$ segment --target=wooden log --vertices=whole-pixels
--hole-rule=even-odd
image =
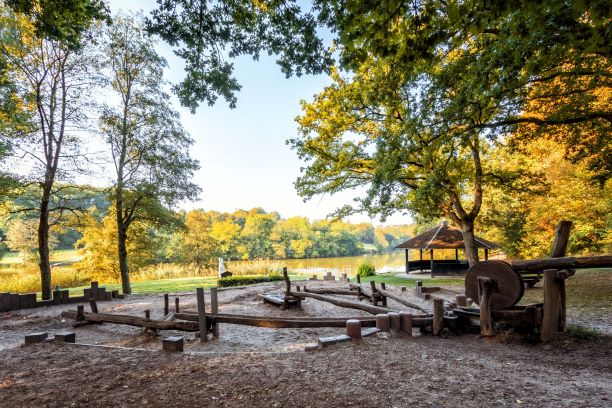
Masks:
[[[356,319],[350,319],[346,321],[346,334],[354,340],[361,340],[362,336],[361,331],[361,321]]]
[[[393,336],[399,336],[401,329],[401,321],[400,314],[396,312],[390,312],[387,314],[389,317],[390,327],[390,331]]]
[[[317,289],[308,288],[304,287],[304,292],[320,294],[344,295],[347,296],[358,296],[358,291],[340,289],[330,288],[315,288]]]
[[[373,295],[370,289],[368,288],[364,285],[357,283],[349,283],[349,287],[355,289],[357,289],[359,293],[360,291],[361,296],[366,297],[371,299]]]
[[[568,243],[572,226],[572,221],[560,221],[557,227],[555,234],[555,239],[551,253],[550,258],[565,257]]]
[[[164,316],[167,316],[169,313],[169,296],[168,294],[164,294]]]
[[[413,325],[412,320],[413,319],[412,314],[405,312],[400,312],[401,327],[401,331],[406,335],[410,337],[412,336],[412,329]]]
[[[479,276],[478,281],[479,302],[480,310],[480,314],[481,336],[495,336],[495,329],[492,314],[491,302],[493,293],[497,291],[498,289],[497,281],[490,278]]]
[[[443,327],[444,309],[444,300],[441,298],[433,298],[433,310],[432,333],[434,335],[439,335]]]
[[[541,332],[541,338],[542,342],[548,342],[555,338],[558,328],[559,320],[560,296],[558,282],[556,277],[557,271],[553,269],[546,269],[543,274],[544,290],[544,297],[543,318]]]
[[[152,320],[137,316],[96,313],[92,313],[84,312],[84,321],[99,323],[109,323],[129,325],[137,327],[142,327],[161,330],[173,330],[193,332],[199,331],[199,325],[197,322],[185,321],[160,321]],[[61,317],[71,318],[75,318],[77,312],[73,310],[68,310],[61,313]]]
[[[603,256],[577,257],[550,258],[536,259],[534,260],[510,261],[510,264],[513,269],[523,272],[536,272],[548,269],[566,269],[589,268],[601,268],[612,267],[612,255],[607,255]]]
[[[389,298],[403,305],[420,311],[424,313],[430,314],[431,312],[432,311],[424,307],[413,303],[408,301],[393,293],[383,289],[379,289],[378,291],[384,296]]]
[[[377,314],[376,317],[376,328],[381,330],[382,331],[386,332],[390,332],[390,319],[388,315],[386,314]]]
[[[82,305],[78,305],[77,308],[76,316],[75,317],[75,322],[80,322],[84,321],[84,306]]]
[[[343,300],[312,293],[302,292],[291,292],[291,296],[292,295],[296,297],[303,298],[307,297],[326,302],[333,304],[340,307],[363,310],[369,313],[373,314],[386,313],[391,311],[387,308],[377,306]]]
[[[197,288],[196,291],[197,297],[198,319],[199,326],[200,342],[207,342],[207,334],[208,334],[207,330],[205,310],[205,306],[204,289],[202,288]]]
[[[285,296],[290,296],[291,290],[291,282],[288,276],[288,274],[287,267],[283,267],[283,276],[285,283]]]
[[[8,292],[2,292],[4,293],[0,293],[0,312],[6,312],[10,310],[10,293]]]
[[[467,306],[467,299],[465,295],[457,294],[455,297],[455,302],[458,307],[463,307]]]

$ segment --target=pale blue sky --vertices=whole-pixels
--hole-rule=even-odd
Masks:
[[[323,218],[335,209],[345,204],[350,204],[357,191],[331,196],[317,197],[306,203],[296,193],[293,183],[298,176],[300,167],[304,165],[284,141],[297,135],[297,125],[294,119],[300,112],[300,99],[310,100],[330,82],[325,75],[285,78],[276,64],[274,57],[262,56],[259,61],[253,61],[251,57],[245,56],[234,60],[235,75],[242,87],[238,95],[238,105],[232,110],[224,100],[219,100],[215,106],[202,105],[193,116],[174,100],[175,107],[180,111],[183,124],[195,140],[191,155],[200,161],[202,167],[193,180],[204,189],[199,202],[184,204],[185,209],[198,208],[231,212],[239,208],[246,209],[261,207],[269,211],[277,211],[284,217],[303,215],[313,219]],[[178,82],[183,76],[182,65],[166,44],[160,42],[159,51],[168,61],[170,66],[166,76],[171,82]],[[150,1],[123,0],[110,0],[109,4],[113,13],[122,10],[143,10],[145,14],[157,3]],[[385,224],[411,223],[411,217],[399,214],[388,219]],[[350,217],[352,222],[365,221],[379,222],[364,215]]]

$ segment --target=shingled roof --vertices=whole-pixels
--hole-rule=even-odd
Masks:
[[[442,224],[404,242],[395,247],[395,249],[448,249],[465,248],[462,234],[459,229],[450,226],[444,221]],[[475,237],[478,248],[494,249],[499,247],[499,245],[480,237]]]

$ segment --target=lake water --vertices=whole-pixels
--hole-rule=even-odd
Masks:
[[[327,270],[338,273],[346,273],[349,275],[355,275],[359,266],[366,261],[372,263],[375,267],[377,272],[381,273],[392,272],[403,272],[405,269],[405,255],[403,251],[395,251],[383,254],[366,255],[347,257],[325,258],[303,259],[291,259],[279,261],[282,265],[287,267],[291,271],[301,273],[307,273],[311,271],[314,273],[320,273]]]

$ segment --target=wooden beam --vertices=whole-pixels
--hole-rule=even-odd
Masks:
[[[192,332],[196,332],[199,330],[199,326],[197,322],[176,321],[159,321],[147,319],[139,316],[121,315],[98,313],[92,313],[84,312],[83,317],[84,321],[100,323],[109,323],[129,325],[138,327],[142,327],[161,330],[175,330]],[[77,311],[73,310],[66,310],[61,313],[61,317],[72,318],[77,318]]]
[[[553,269],[546,269],[543,274],[544,290],[544,305],[541,332],[541,338],[542,342],[547,342],[553,340],[557,332],[559,323],[560,301],[560,294],[557,276],[557,271]]]
[[[363,310],[369,313],[373,314],[386,313],[392,310],[388,309],[388,308],[371,305],[355,302],[343,300],[312,293],[304,292],[291,292],[291,295],[296,297],[303,298],[307,297],[326,302],[333,304],[340,307]]]
[[[197,288],[196,291],[197,297],[198,319],[199,326],[200,342],[207,342],[208,330],[206,324],[205,306],[204,289],[202,288]]]
[[[555,239],[551,253],[550,258],[565,257],[568,243],[572,226],[572,221],[560,221],[557,227],[555,234]]]
[[[378,289],[378,292],[384,296],[389,298],[405,306],[418,310],[427,314],[431,314],[431,310],[429,310],[424,307],[410,302],[405,299],[404,299],[397,295],[392,293],[385,289]]]
[[[329,288],[315,288],[317,289],[308,288],[304,285],[304,292],[320,294],[346,295],[347,296],[358,296],[358,292],[353,290],[348,290]]]
[[[513,269],[523,272],[536,272],[548,269],[565,269],[588,268],[597,268],[612,267],[612,255],[606,255],[604,256],[572,257],[554,258],[547,258],[531,260],[514,261],[510,261],[510,264]]]

